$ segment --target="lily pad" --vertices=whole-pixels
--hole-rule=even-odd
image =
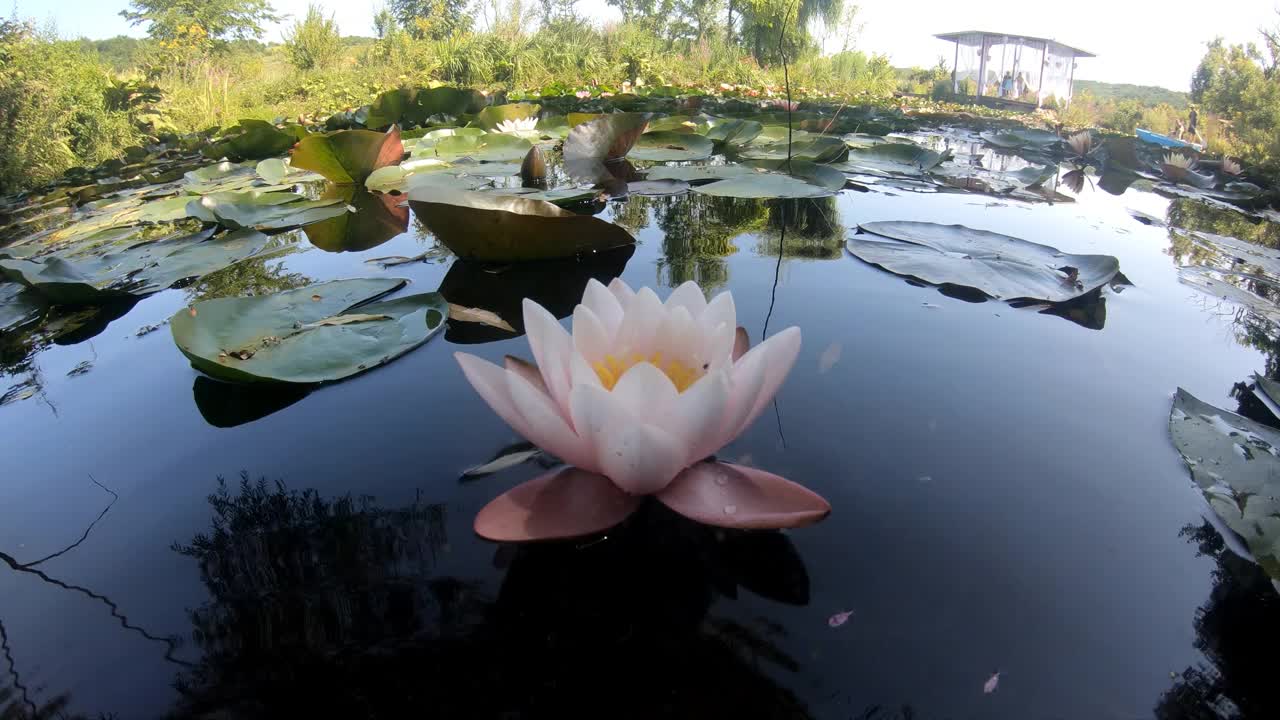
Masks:
[[[1250,290],[1215,276],[1217,275],[1238,277],[1241,281],[1252,281],[1256,285],[1267,288],[1271,295],[1280,296],[1280,286],[1261,278],[1249,278],[1235,274],[1195,267],[1184,267],[1179,269],[1179,281],[1201,291],[1245,308],[1274,323],[1280,324],[1280,307],[1274,302]]]
[[[945,158],[942,154],[913,144],[888,142],[869,146],[850,149],[847,161],[838,167],[844,172],[881,173],[913,177],[919,176],[942,163]]]
[[[603,220],[566,211],[548,202],[479,192],[459,192],[432,189],[409,191],[410,204],[416,217],[446,246],[458,257],[483,261],[502,262],[564,258],[632,244],[635,240],[624,228]]]
[[[433,116],[438,115],[458,116],[478,112],[485,107],[486,99],[481,93],[471,88],[438,87],[418,89],[414,95],[412,107],[406,111],[406,120],[420,125]]]
[[[743,198],[816,198],[830,195],[844,187],[846,179],[843,173],[823,165],[794,160],[790,164],[790,172],[784,172],[787,165],[785,161],[756,161],[751,164],[765,168],[716,182],[695,187],[693,191],[706,195]]]
[[[409,210],[403,203],[403,198],[372,193],[360,186],[332,186],[321,198],[338,200],[354,210],[329,219],[307,225],[302,230],[314,246],[329,252],[357,252],[375,247],[407,231],[409,220]]]
[[[714,149],[714,143],[701,135],[670,131],[661,131],[657,132],[647,132],[640,137],[627,155],[632,159],[658,162],[702,160],[710,157]]]
[[[755,174],[755,170],[747,166],[736,164],[718,165],[657,166],[647,170],[646,179],[651,180],[679,180],[695,184],[717,181]]]
[[[46,304],[39,294],[30,290],[20,283],[0,282],[0,331],[6,331],[24,325],[37,319],[43,314],[46,308]]]
[[[254,119],[241,119],[239,123],[226,131],[220,140],[208,146],[204,151],[205,155],[215,159],[225,156],[232,159],[243,160],[258,160],[283,154],[303,138],[307,136],[306,130],[296,125],[290,125],[280,128],[266,121]]]
[[[573,113],[568,117],[572,127],[564,144],[564,157],[566,163],[585,161],[607,162],[620,159],[627,155],[646,129],[650,116],[645,113],[614,113],[594,118],[575,125]]]
[[[404,152],[398,128],[393,126],[386,134],[367,130],[343,130],[331,133],[310,136],[300,141],[292,154],[291,163],[293,167],[310,170],[337,184],[361,184],[378,168],[398,164],[402,159]]]
[[[705,137],[718,145],[744,145],[750,142],[760,135],[763,130],[762,124],[756,121],[736,119],[717,119],[713,125],[706,131]]]
[[[1016,128],[998,132],[984,132],[980,134],[981,138],[989,144],[998,147],[1008,149],[1017,149],[1030,148],[1043,149],[1062,141],[1060,137],[1054,133],[1047,131],[1028,128]]]
[[[563,206],[592,200],[600,195],[600,191],[593,188],[567,187],[548,190],[539,190],[535,188],[525,188],[496,188],[487,192],[496,195],[518,197],[530,200],[540,200]]]
[[[1066,254],[1053,248],[1006,235],[960,226],[911,221],[869,222],[859,226],[862,233],[848,239],[847,248],[855,257],[899,275],[917,278],[930,284],[971,288],[997,299],[1032,299],[1057,303],[1074,299],[1106,284],[1119,272],[1119,262],[1114,256]]]
[[[465,157],[480,162],[517,162],[523,159],[532,146],[528,140],[513,135],[501,133],[488,133],[481,135],[453,135],[439,139],[431,150],[438,159],[450,161]]]
[[[818,163],[840,162],[848,157],[849,147],[841,140],[836,137],[811,135],[805,139],[793,140],[788,153],[788,144],[785,138],[775,142],[760,143],[760,138],[744,148],[740,155],[743,159],[762,160],[801,160]]]
[[[207,222],[215,222],[232,229],[255,228],[263,230],[280,229],[304,225],[339,216],[347,212],[345,204],[336,199],[307,200],[304,196],[294,193],[275,192],[269,193],[246,192],[242,193],[216,193],[188,201],[188,214]]]
[[[627,183],[627,194],[649,197],[661,197],[679,195],[688,192],[691,188],[690,184],[684,181],[669,179],[663,180],[644,180]]]
[[[539,105],[527,103],[513,103],[511,104],[490,106],[483,109],[476,114],[475,121],[478,126],[488,131],[494,131],[499,124],[507,121],[528,119],[537,117],[541,109]]]
[[[1169,423],[1173,443],[1185,461],[1194,481],[1219,519],[1243,540],[1254,560],[1276,581],[1280,581],[1280,434],[1274,429],[1198,400],[1180,387],[1174,398]]]
[[[265,296],[208,300],[178,311],[169,321],[174,341],[196,369],[216,378],[241,382],[266,381],[296,383],[319,383],[339,380],[392,361],[426,342],[444,323],[448,313],[447,303],[438,292],[412,295],[379,302],[372,301],[404,286],[408,280],[375,278],[333,281]]]

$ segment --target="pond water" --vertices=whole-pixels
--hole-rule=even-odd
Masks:
[[[389,242],[358,252],[324,252],[295,231],[284,254],[240,263],[184,289],[165,290],[111,314],[119,316],[48,343],[11,332],[4,345],[5,387],[24,381],[28,397],[0,406],[0,437],[6,438],[0,521],[0,705],[19,714],[52,705],[70,716],[345,717],[538,718],[542,717],[1017,718],[1277,717],[1280,695],[1265,668],[1280,633],[1280,600],[1263,572],[1225,549],[1168,433],[1171,396],[1181,386],[1209,404],[1237,410],[1233,385],[1278,368],[1274,334],[1256,315],[1179,282],[1178,266],[1193,249],[1175,232],[1134,219],[1132,209],[1192,230],[1240,226],[1274,241],[1277,229],[1192,199],[1168,199],[1137,186],[1118,196],[1087,185],[1069,202],[1033,202],[970,192],[923,192],[873,185],[825,199],[760,201],[690,195],[613,201],[601,215],[633,231],[637,246],[582,261],[488,269],[453,260],[416,221]],[[484,478],[458,478],[518,439],[464,381],[452,353],[529,356],[527,338],[492,340],[484,327],[459,323],[389,366],[312,392],[248,392],[201,377],[175,347],[167,327],[139,334],[197,299],[283,290],[315,281],[365,275],[409,278],[415,291],[464,286],[489,299],[540,293],[567,315],[588,276],[654,287],[661,297],[690,278],[712,293],[730,289],[752,339],[799,325],[804,347],[774,406],[718,457],[767,469],[821,492],[834,510],[824,523],[783,533],[725,533],[692,524],[655,504],[603,539],[519,549],[485,542],[471,532],[474,513],[499,493],[546,470],[530,462]],[[922,220],[991,230],[1077,253],[1114,254],[1131,286],[1106,286],[1097,298],[1056,314],[960,298],[912,283],[849,256],[843,243],[860,222]],[[426,254],[425,260],[384,269],[368,259]],[[27,566],[78,541],[68,553]]]

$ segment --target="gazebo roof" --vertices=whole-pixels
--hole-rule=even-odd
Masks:
[[[978,35],[1008,38],[1012,40],[1032,41],[1055,44],[1072,52],[1075,57],[1096,57],[1096,55],[1085,50],[1071,46],[1051,38],[1009,33],[973,30],[969,31],[945,33],[935,35],[936,38],[953,42],[961,42],[967,36]]]

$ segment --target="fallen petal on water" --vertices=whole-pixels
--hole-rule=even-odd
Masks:
[[[853,610],[834,613],[828,620],[828,625],[833,628],[837,628],[845,624],[853,613]]]
[[[985,683],[983,687],[984,694],[989,694],[993,692],[997,689],[999,681],[1000,672],[995,672]]]

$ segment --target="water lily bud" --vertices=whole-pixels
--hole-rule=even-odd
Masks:
[[[528,187],[545,185],[547,171],[545,159],[539,148],[535,146],[528,152],[521,166],[520,175],[523,186]]]

